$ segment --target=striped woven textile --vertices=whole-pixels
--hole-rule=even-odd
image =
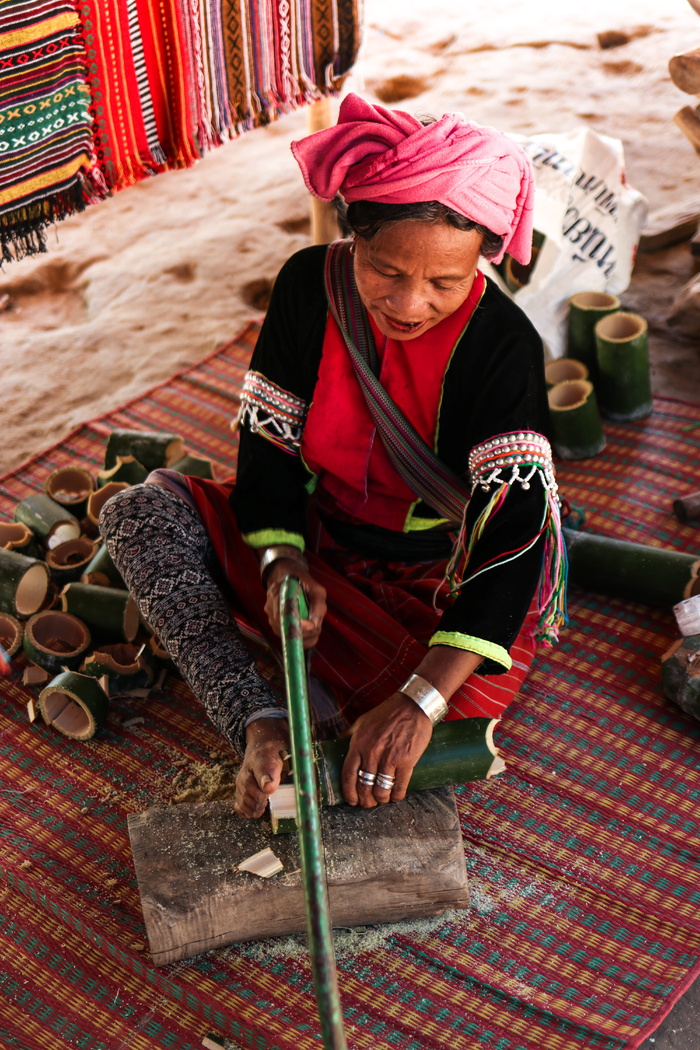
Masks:
[[[662,699],[658,659],[676,633],[671,613],[573,590],[570,598],[571,624],[557,647],[541,652],[520,696],[497,729],[509,771],[494,780],[457,788],[472,901],[470,910],[420,924],[390,926],[338,937],[339,980],[349,1046],[358,1050],[635,1050],[700,971],[699,821],[700,728]],[[126,829],[127,814],[171,801],[186,780],[194,791],[214,764],[224,762],[220,741],[185,686],[174,678],[148,700],[113,698],[106,730],[87,744],[75,742],[26,717],[27,690],[20,685],[24,658],[16,658],[0,708],[0,1044],[25,1050],[134,1047],[138,1050],[195,1050],[209,1031],[261,1050],[319,1050],[321,1044],[303,938],[233,946],[159,969],[150,963]],[[670,516],[670,500],[695,487],[700,438],[697,408],[657,399],[652,416],[635,424],[607,426],[608,447],[596,460],[559,466],[559,481],[569,501],[588,510],[588,528],[674,549],[699,550],[700,533]],[[51,469],[71,463],[101,466],[108,432],[113,426],[177,430],[193,452],[212,457],[222,479],[235,463],[229,428],[256,332],[250,327],[240,339],[195,367],[108,416],[87,424],[0,482],[0,518],[10,518],[17,500],[40,488]],[[144,723],[125,726],[137,714]]]
[[[0,0],[0,235],[4,260],[45,250],[44,229],[50,223],[160,171],[192,165],[210,149],[244,131],[269,123],[283,113],[337,91],[354,61],[360,41],[359,0],[278,0],[270,4],[255,0]]]

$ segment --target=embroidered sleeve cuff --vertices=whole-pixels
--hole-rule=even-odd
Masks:
[[[303,552],[305,548],[305,540],[303,535],[289,532],[279,529],[266,529],[242,535],[244,540],[250,547],[257,548],[286,544],[295,547]]]
[[[512,660],[507,650],[503,647],[487,640],[457,632],[437,631],[429,641],[429,646],[440,645],[445,645],[470,651],[478,654],[501,665],[507,672],[512,666]]]

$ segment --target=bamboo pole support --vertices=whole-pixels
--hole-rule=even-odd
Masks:
[[[588,369],[584,363],[578,359],[562,357],[551,361],[545,365],[545,378],[547,387],[551,388],[559,383],[571,380],[582,380],[584,381],[589,379],[589,373]]]
[[[644,318],[632,313],[618,312],[600,320],[595,327],[598,369],[596,389],[601,410],[612,420],[625,422],[643,418],[650,414],[653,408],[648,347],[648,325]]]
[[[662,655],[662,688],[665,697],[678,705],[686,714],[700,720],[700,633],[680,639]]]
[[[79,581],[83,583],[104,586],[112,586],[122,590],[126,589],[124,582],[112,559],[106,546],[102,544],[97,549],[93,557],[85,568]]]
[[[547,393],[554,445],[557,452],[564,460],[575,460],[592,458],[604,449],[606,442],[593,385],[589,380],[566,380],[555,385]]]
[[[128,485],[135,485],[145,482],[148,472],[139,461],[132,456],[117,456],[115,464],[110,468],[104,468],[98,471],[97,477],[98,489],[111,482],[122,482]]]
[[[88,498],[95,487],[94,479],[88,470],[80,467],[62,467],[51,472],[45,482],[45,492],[55,502],[69,511],[78,519],[83,518],[86,512]]]
[[[211,460],[206,458],[196,456],[191,453],[186,453],[183,457],[172,463],[170,469],[174,470],[184,475],[193,476],[213,480],[214,476],[213,465]]]
[[[584,589],[608,594],[621,599],[670,608],[682,601],[700,593],[700,580],[698,576],[700,560],[697,556],[676,551],[653,547],[589,533],[573,531],[565,528],[564,533],[568,556],[570,582]]]
[[[8,613],[0,612],[0,645],[10,659],[14,656],[19,649],[22,643],[23,631],[23,627],[19,620]]]
[[[675,499],[672,504],[674,513],[677,519],[685,524],[700,520],[700,490]]]
[[[595,384],[597,373],[596,343],[594,331],[596,323],[602,318],[620,309],[621,304],[619,298],[611,294],[599,292],[582,292],[570,297],[569,304],[567,340],[567,356],[582,361],[588,369],[590,377]]]
[[[40,693],[38,703],[40,712],[46,724],[51,725],[64,735],[77,740],[86,740],[92,738],[99,729],[106,723],[109,705],[108,696],[96,678],[71,671],[58,674]]]
[[[62,610],[76,616],[89,626],[91,630],[102,637],[113,639],[118,638],[132,643],[138,631],[140,619],[138,607],[128,591],[114,588],[97,586],[74,582],[65,586],[61,593]]]
[[[7,550],[12,550],[29,557],[35,558],[39,556],[39,548],[33,532],[27,525],[21,522],[0,522],[0,548]]]
[[[94,557],[97,546],[96,542],[84,536],[77,539],[67,541],[48,551],[45,560],[53,579],[60,585],[80,579],[87,566]]]
[[[323,202],[312,196],[311,201],[311,218],[312,238],[313,244],[327,244],[339,238],[339,231],[335,211],[331,203]],[[307,107],[307,130],[309,134],[331,127],[334,122],[333,103],[331,97],[323,97]]]
[[[78,538],[81,533],[79,521],[68,511],[44,493],[34,493],[16,505],[14,517],[16,521],[26,524],[46,548],[50,549],[65,541]]]
[[[49,570],[43,561],[25,556],[16,552],[0,549],[0,612],[6,612],[18,617],[26,617],[36,613],[46,598],[49,586]]]
[[[52,674],[57,674],[62,668],[77,669],[91,642],[90,632],[85,624],[75,616],[52,610],[48,610],[36,614],[27,621],[22,643],[24,650],[29,659]]]
[[[181,458],[184,451],[182,436],[168,432],[158,432],[115,429],[109,435],[105,456],[104,468],[109,469],[116,465],[117,457],[133,456],[148,472],[161,467],[170,467],[174,461]]]

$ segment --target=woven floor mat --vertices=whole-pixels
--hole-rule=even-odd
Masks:
[[[659,656],[677,634],[671,613],[573,591],[570,602],[571,624],[557,649],[541,651],[523,691],[497,730],[509,771],[495,780],[457,789],[473,902],[469,911],[417,923],[338,933],[339,978],[349,1045],[354,1050],[475,1050],[632,1050],[651,1033],[700,969],[699,859],[700,728],[665,702],[659,688]],[[174,677],[147,700],[113,698],[106,730],[86,744],[72,741],[39,722],[29,725],[19,657],[12,680],[0,686],[0,948],[0,1042],[8,1047],[179,1048],[197,1047],[208,1030],[226,1034],[244,1046],[275,1050],[317,1050],[321,1045],[303,937],[232,946],[159,970],[149,959],[126,829],[127,814],[175,800],[220,797],[230,790],[235,765],[188,690]],[[700,549],[700,531],[677,523],[669,512],[672,497],[697,485],[700,437],[693,406],[658,400],[650,420],[607,428],[609,447],[595,460],[559,466],[559,479],[566,498],[587,510],[587,529],[689,552]],[[235,457],[229,426],[256,331],[252,326],[232,345],[117,412],[79,428],[64,441],[0,481],[0,518],[9,519],[19,499],[40,488],[50,470],[72,462],[101,467],[106,436],[114,426],[175,430],[193,452],[213,458],[219,478],[231,473]],[[125,726],[137,714],[144,722]]]

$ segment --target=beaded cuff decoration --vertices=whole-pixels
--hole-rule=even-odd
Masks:
[[[550,646],[556,640],[559,629],[567,623],[566,603],[567,560],[561,525],[560,506],[549,441],[537,432],[524,431],[498,435],[474,447],[468,460],[473,494],[477,487],[492,495],[467,537],[466,519],[448,569],[448,576],[455,590],[468,581],[495,567],[512,561],[533,547],[541,536],[545,535],[544,561],[538,597],[539,625],[536,637]],[[508,552],[471,572],[471,557],[478,541],[487,526],[498,513],[514,484],[527,491],[538,478],[544,490],[543,518],[538,532],[519,548]]]
[[[308,406],[305,402],[268,380],[258,372],[248,371],[245,376],[241,395],[241,409],[233,426],[247,426],[252,433],[258,433],[284,451],[298,456],[304,421]]]

